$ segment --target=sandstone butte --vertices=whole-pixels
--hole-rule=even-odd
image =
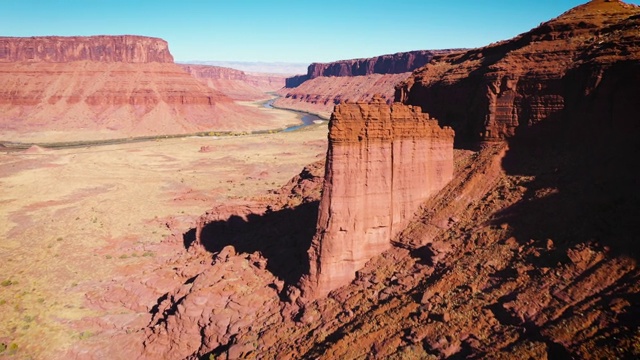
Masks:
[[[370,259],[391,247],[391,241],[408,223],[422,202],[445,186],[453,177],[453,131],[449,128],[440,128],[436,120],[421,112],[421,108],[396,104],[389,106],[381,97],[374,97],[371,103],[345,103],[336,106],[331,118],[329,129],[329,145],[326,162],[326,170],[316,234],[309,250],[310,274],[302,282],[303,295],[309,299],[325,296],[329,291],[349,283],[355,278],[355,273]]]
[[[275,74],[253,74],[234,69],[216,66],[188,64],[179,64],[180,67],[200,81],[213,89],[221,92],[235,100],[247,101],[269,99],[270,97],[266,92],[274,92],[284,87],[286,76]]]
[[[212,130],[242,130],[274,127],[271,121],[256,110],[240,106],[227,96],[200,83],[174,63],[166,42],[161,39],[127,35],[120,36],[0,38],[0,127],[3,135],[14,140],[40,133],[45,140],[47,134],[65,132],[64,140],[87,140],[91,138],[102,138],[184,133]]]
[[[386,55],[370,58],[345,60],[329,63],[314,63],[309,66],[307,74],[295,76],[287,79],[285,88],[278,92],[282,97],[275,102],[276,106],[315,113],[328,118],[335,105],[343,101],[367,101],[372,99],[374,95],[380,95],[390,103],[394,97],[394,86],[409,76],[412,71],[428,63],[434,56],[446,54],[461,50],[420,50]]]

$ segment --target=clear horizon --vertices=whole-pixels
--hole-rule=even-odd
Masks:
[[[187,2],[102,0],[97,1],[75,0],[47,1],[24,0],[4,2],[0,18],[0,36],[41,36],[140,35],[165,39],[176,62],[210,61],[231,62],[272,62],[295,63],[328,62],[347,59],[362,58],[405,51],[479,47],[516,36],[587,1],[579,0],[532,0],[514,1],[462,0],[454,2],[442,2],[410,0],[392,4],[387,1],[352,2],[329,0],[320,4],[302,1],[196,0]],[[640,0],[626,3],[638,4]]]

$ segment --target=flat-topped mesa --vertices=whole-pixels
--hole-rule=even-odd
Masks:
[[[120,36],[80,36],[70,37],[52,36],[23,38],[19,37],[0,37],[0,62],[19,62],[30,61],[60,63],[76,61],[115,62],[134,63],[173,63],[174,59],[169,51],[167,42],[158,38],[128,35]]]
[[[323,76],[333,76],[337,77],[350,76],[361,76],[375,74],[397,74],[410,72],[429,63],[434,56],[452,53],[461,50],[457,49],[450,50],[420,50],[390,54],[367,58],[344,60],[328,63],[313,63],[309,66],[307,75],[311,79]]]
[[[381,97],[374,97],[372,103],[343,103],[335,107],[329,126],[329,143],[324,184],[317,225],[317,232],[309,249],[310,273],[301,280],[304,299],[309,300],[326,295],[329,291],[349,283],[355,277],[355,273],[371,258],[390,248],[392,239],[405,228],[414,213],[426,199],[446,185],[453,177],[453,130],[447,127],[443,128],[419,108],[400,104],[387,105]]]

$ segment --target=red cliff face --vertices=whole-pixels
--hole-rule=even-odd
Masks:
[[[279,92],[282,97],[275,102],[276,106],[315,113],[321,116],[328,118],[334,106],[342,101],[370,101],[374,94],[380,94],[389,104],[394,99],[394,86],[408,77],[412,71],[428,63],[434,56],[451,53],[458,50],[424,50],[378,56],[373,58],[346,60],[329,63],[314,63],[309,66],[307,74],[288,78],[286,87]]]
[[[409,104],[418,105],[436,117],[444,124],[452,126],[461,141],[487,140],[507,138],[545,121],[564,120],[573,131],[589,131],[596,133],[615,128],[622,131],[635,126],[632,113],[621,114],[640,89],[640,38],[637,30],[640,25],[640,8],[617,1],[593,0],[513,39],[463,53],[438,57],[430,64],[418,70],[407,80],[397,88],[396,100]]]
[[[282,88],[285,84],[285,77],[276,75],[266,74],[249,74],[239,70],[229,68],[214,66],[185,64],[179,66],[206,85],[227,95],[236,100],[255,100],[269,98],[270,96],[265,92],[273,92]]]
[[[141,36],[124,35],[117,36],[62,37],[56,36],[22,38],[12,37],[0,37],[0,62],[14,62],[27,61],[63,63],[77,61],[118,62],[133,63],[149,63],[153,62],[166,63],[173,63],[173,58],[169,51],[167,42],[161,39]]]
[[[303,280],[302,285],[305,298],[313,298],[323,296],[333,289],[347,284],[354,279],[356,270],[360,269],[370,259],[391,247],[391,240],[405,227],[421,203],[444,186],[453,177],[453,131],[449,128],[440,128],[436,122],[418,108],[397,104],[389,106],[379,96],[370,103],[349,103],[337,105],[331,119],[325,178],[318,219],[317,232],[310,249],[310,275]]]
[[[328,63],[313,63],[309,66],[307,76],[311,79],[318,77],[326,77],[333,76],[337,77],[346,76],[361,76],[375,74],[397,74],[410,72],[429,63],[434,56],[450,53],[457,50],[420,50],[418,51],[404,52],[379,56],[370,58],[344,60]]]
[[[135,36],[98,36],[86,37],[0,38],[0,129],[4,140],[63,141],[133,136],[186,133],[201,131],[267,129],[282,126],[281,122],[257,110],[235,104],[231,98],[202,84],[174,63],[164,40]],[[55,139],[48,137],[54,132],[65,135]]]

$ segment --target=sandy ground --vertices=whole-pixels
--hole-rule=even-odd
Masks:
[[[282,185],[301,170],[303,166],[325,156],[327,128],[326,124],[312,126],[297,132],[231,137],[195,137],[126,144],[55,150],[32,148],[25,151],[0,153],[0,299],[0,343],[7,347],[0,357],[12,354],[12,358],[54,358],[69,348],[95,335],[77,326],[79,319],[106,315],[94,306],[88,306],[86,294],[118,274],[140,271],[148,264],[170,254],[159,253],[156,245],[169,235],[166,220],[174,217],[187,224],[214,205],[236,198],[260,196]],[[177,252],[183,244],[174,244]]]

